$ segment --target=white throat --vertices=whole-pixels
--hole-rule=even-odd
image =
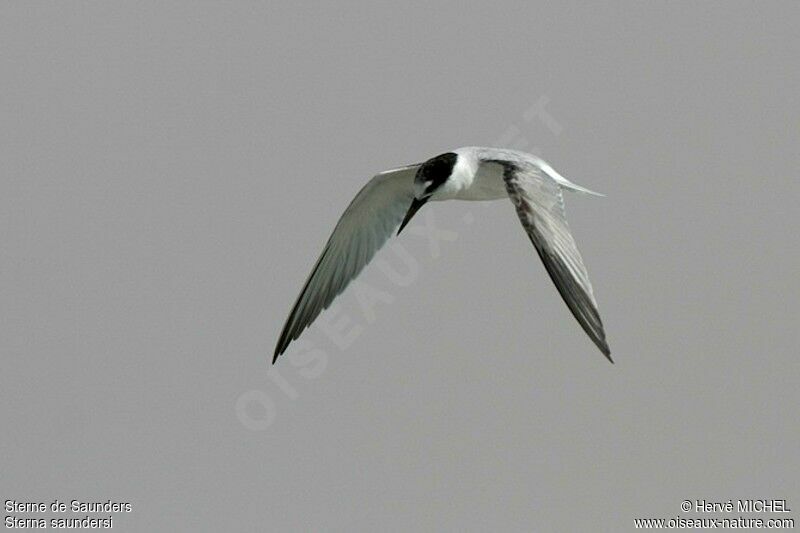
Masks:
[[[503,176],[503,168],[497,163],[481,163],[477,156],[471,148],[455,150],[457,158],[450,177],[431,198],[433,201],[453,199],[479,201],[494,200],[508,197]]]
[[[446,182],[436,190],[431,199],[437,201],[460,198],[464,193],[472,187],[479,166],[478,161],[472,154],[464,152],[456,151],[457,158],[451,173]]]

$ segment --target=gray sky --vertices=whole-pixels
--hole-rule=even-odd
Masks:
[[[738,3],[488,4],[469,8],[459,3],[301,5],[294,3],[22,3],[0,5],[1,247],[0,491],[4,501],[130,501],[132,512],[112,514],[121,531],[308,531],[624,531],[639,517],[702,517],[680,511],[681,501],[779,497],[800,508],[798,444],[799,311],[797,227],[800,157],[800,6],[792,2]],[[505,145],[539,153],[567,178],[608,197],[566,197],[571,227],[588,266],[616,365],[609,365],[568,313],[507,201],[428,206],[270,371],[271,351],[294,299],[342,210],[371,174],[464,145]]]

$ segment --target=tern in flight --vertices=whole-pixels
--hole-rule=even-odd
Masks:
[[[343,213],[290,312],[275,348],[273,363],[301,333],[361,271],[398,226],[398,235],[422,206],[429,201],[460,200],[484,201],[509,198],[514,206],[521,223],[563,299],[584,330],[609,361],[613,362],[586,268],[567,224],[562,194],[563,190],[603,196],[566,180],[546,162],[535,156],[515,150],[483,147],[464,147],[434,157],[424,162],[381,172],[372,178],[358,193]]]

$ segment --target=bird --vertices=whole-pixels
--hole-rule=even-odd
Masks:
[[[275,347],[273,365],[286,349],[347,286],[357,276],[397,228],[398,236],[418,211],[428,202],[453,200],[488,201],[509,198],[523,227],[562,298],[584,331],[609,361],[613,362],[587,270],[567,223],[562,191],[604,196],[567,180],[545,161],[534,155],[514,149],[469,146],[442,153],[423,162],[383,171],[371,178],[356,195],[341,216],[291,310]]]

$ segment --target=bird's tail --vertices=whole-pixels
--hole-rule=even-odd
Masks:
[[[594,196],[605,197],[605,194],[593,191],[573,183],[566,180],[558,184],[563,188],[576,192],[592,195]]]
[[[542,160],[538,160],[538,164],[541,169],[559,184],[559,186],[570,191],[602,197],[606,195],[591,190],[571,182],[565,178],[554,169],[546,162]]]

